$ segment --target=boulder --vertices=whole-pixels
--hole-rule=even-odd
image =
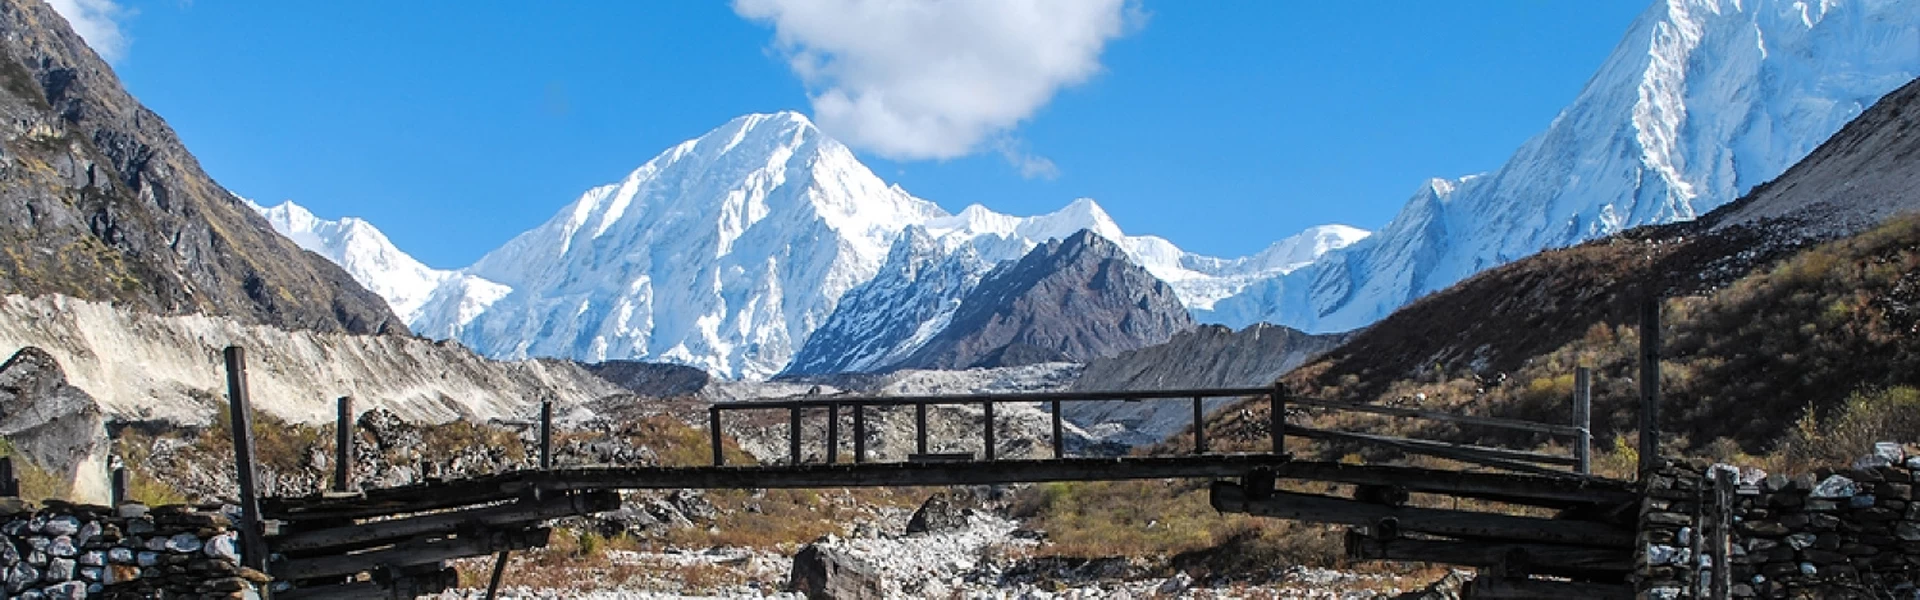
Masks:
[[[29,346],[19,350],[0,367],[0,438],[4,438],[28,460],[54,474],[70,480],[87,461],[103,461],[108,443],[103,412],[96,400],[86,392],[69,384],[60,365],[52,355],[40,348]]]
[[[906,533],[915,534],[961,528],[967,524],[965,510],[956,506],[947,493],[935,493],[913,514],[906,526]]]
[[[790,589],[812,600],[878,600],[886,597],[880,576],[873,568],[833,549],[822,540],[807,545],[794,556],[789,582]]]

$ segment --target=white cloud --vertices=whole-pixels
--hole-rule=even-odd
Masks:
[[[1059,169],[1050,159],[1027,152],[1022,144],[1012,138],[1002,137],[993,142],[993,149],[1011,165],[1015,167],[1024,179],[1043,179],[1052,180],[1059,176]]]
[[[816,120],[822,128],[847,143],[895,159],[943,159],[967,155],[991,143],[1039,110],[1062,88],[1084,82],[1100,70],[1099,56],[1106,42],[1125,34],[1140,16],[1120,0],[734,0],[734,10],[744,18],[773,25],[778,49],[786,55],[790,67],[808,86]],[[1045,173],[1053,169],[1050,161],[1014,150],[1000,152],[1024,172]]]
[[[129,11],[112,0],[48,0],[50,4],[88,44],[96,53],[109,62],[117,61],[125,56],[129,41],[122,31],[118,20],[128,15]]]

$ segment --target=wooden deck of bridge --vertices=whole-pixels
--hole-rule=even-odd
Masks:
[[[1242,478],[1258,472],[1272,478],[1397,487],[1413,492],[1434,493],[1552,507],[1624,503],[1636,497],[1626,482],[1568,474],[1558,476],[1446,470],[1294,460],[1271,454],[1232,454],[1224,455],[1154,456],[1104,458],[1008,459],[988,461],[662,467],[657,466],[605,467],[514,471],[478,477],[368,490],[352,496],[327,495],[263,499],[263,515],[271,519],[312,520],[424,511],[561,492],[632,489],[720,489],[902,487],[1184,478],[1207,479]]]

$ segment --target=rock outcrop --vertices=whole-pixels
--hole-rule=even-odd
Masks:
[[[95,400],[84,391],[69,384],[59,363],[46,351],[36,347],[25,347],[0,366],[0,435],[15,451],[42,468],[70,482],[83,467],[104,474],[108,443],[103,414]],[[103,500],[106,494],[96,485],[85,485],[98,478],[82,478],[88,480],[74,490],[78,497]]]
[[[228,316],[247,323],[326,332],[403,333],[407,330],[379,297],[361,287],[341,269],[275,233],[264,219],[205,174],[165,121],[130,96],[110,69],[50,6],[40,0],[6,0],[0,6],[0,249],[0,293],[30,295],[60,294],[166,314],[200,313]]]
[[[625,360],[613,360],[604,362],[582,365],[590,372],[639,396],[655,398],[672,398],[692,396],[701,392],[712,379],[710,374],[700,369],[681,365]]]
[[[1118,245],[1086,229],[1062,240],[1049,240],[1016,262],[999,266],[965,297],[947,327],[897,367],[935,369],[997,367],[1060,361],[1081,362],[1167,341],[1176,333],[1195,325],[1171,287],[1129,260]]]

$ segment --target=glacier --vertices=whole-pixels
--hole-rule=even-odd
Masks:
[[[1495,172],[1426,182],[1379,233],[1302,269],[1262,279],[1196,313],[1197,319],[1240,327],[1265,320],[1313,332],[1347,331],[1374,323],[1404,304],[1484,270],[1547,249],[1599,238],[1636,226],[1688,220],[1724,204],[1781,173],[1883,95],[1920,75],[1920,3],[1913,0],[1660,0],[1641,15],[1573,102]]]

